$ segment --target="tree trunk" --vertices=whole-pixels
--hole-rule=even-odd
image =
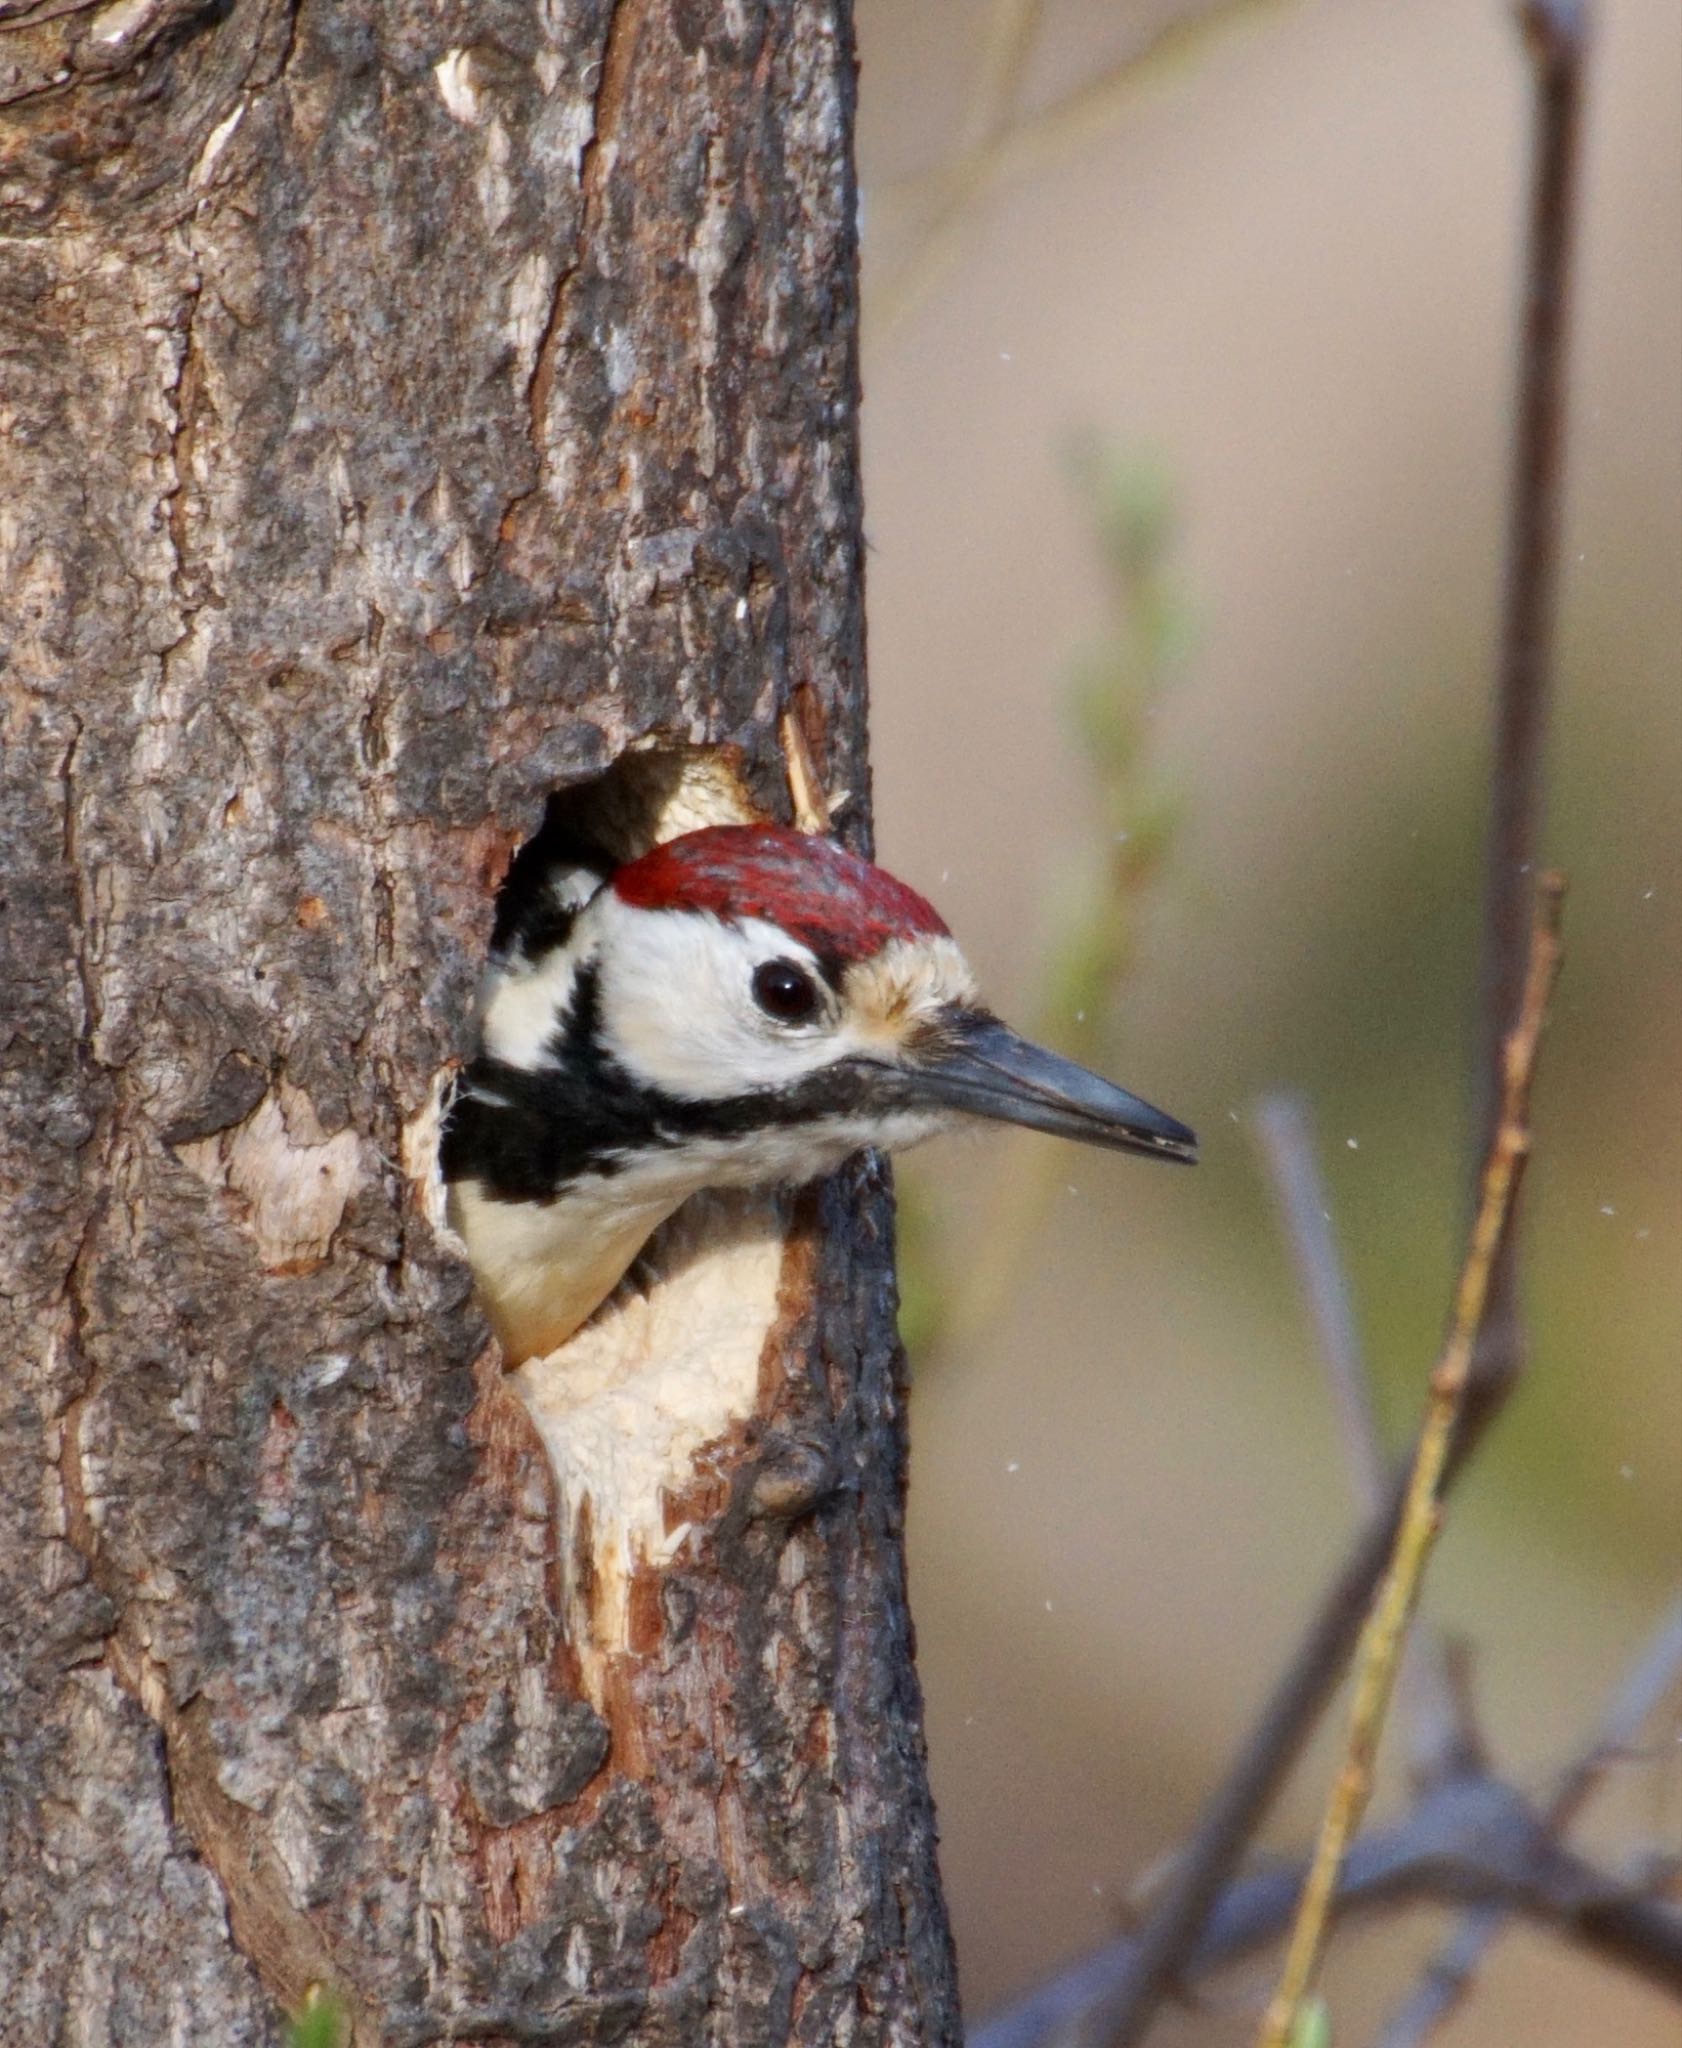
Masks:
[[[6,882],[0,1144],[7,1363],[0,1431],[0,2036],[10,2046],[272,2043],[315,1983],[340,1987],[360,2043],[941,2043],[958,2039],[902,1576],[903,1425],[885,1186],[868,1165],[781,1211],[743,1399],[658,1503],[661,1543],[630,1543],[617,1636],[577,1640],[606,1556],[598,1475],[559,1467],[491,1349],[460,1258],[427,1218],[427,1103],[465,1045],[496,881],[555,788],[580,786],[638,748],[769,816],[789,814],[777,721],[793,710],[856,839],[865,833],[851,47],[847,0],[521,0],[287,7],[272,0],[25,1],[0,7],[0,533]],[[693,1263],[728,1276],[734,1218]]]

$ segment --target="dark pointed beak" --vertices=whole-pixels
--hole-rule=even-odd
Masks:
[[[929,1103],[1089,1143],[1194,1164],[1197,1138],[1190,1128],[1088,1070],[1025,1039],[986,1013],[954,1010],[924,1054],[908,1064],[906,1075],[915,1096]]]

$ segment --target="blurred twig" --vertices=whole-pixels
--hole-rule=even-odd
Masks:
[[[1115,2048],[1134,2048],[1181,1977],[1211,1910],[1308,1739],[1337,1684],[1390,1549],[1400,1498],[1394,1487],[1382,1513],[1369,1522],[1325,1595],[1228,1775],[1208,1801],[1187,1848],[1129,1956],[1101,2037]]]
[[[1518,1013],[1526,969],[1533,871],[1538,855],[1556,604],[1565,416],[1566,338],[1580,148],[1581,87],[1588,23],[1581,0],[1522,0],[1517,15],[1533,73],[1535,120],[1525,276],[1496,699],[1495,766],[1485,884],[1482,1037],[1479,1083],[1479,1150],[1486,1148],[1501,1094],[1501,1046]]]
[[[1501,1090],[1501,1047],[1521,1001],[1531,888],[1540,843],[1546,744],[1557,604],[1566,404],[1566,349],[1580,166],[1583,77],[1591,26],[1585,0],[1519,0],[1517,18],[1532,74],[1532,161],[1496,691],[1490,816],[1484,885],[1479,1066],[1476,1071],[1474,1156],[1482,1156],[1495,1118]],[[1524,1341],[1517,1305],[1517,1244],[1508,1244],[1495,1274],[1491,1310],[1474,1364],[1466,1427],[1475,1427],[1483,1404],[1502,1400],[1505,1387],[1522,1369]]]
[[[1473,1914],[1517,1915],[1581,1943],[1607,1961],[1633,1970],[1674,1995],[1682,1996],[1682,1914],[1653,1898],[1646,1887],[1605,1874],[1558,1844],[1566,1789],[1592,1787],[1613,1757],[1626,1751],[1675,1679],[1682,1660],[1682,1612],[1679,1608],[1642,1652],[1590,1742],[1565,1771],[1549,1804],[1538,1813],[1511,1787],[1483,1770],[1443,1780],[1429,1790],[1400,1824],[1360,1838],[1343,1866],[1332,1905],[1337,1916],[1425,1899],[1473,1904]],[[1128,1933],[1108,1943],[970,2032],[967,2048],[1084,2048],[1104,2035],[1136,1974],[1140,1938]],[[1196,1982],[1278,1938],[1288,1926],[1304,1878],[1304,1866],[1295,1863],[1239,1880],[1220,1896],[1183,1968],[1184,1981]]]
[[[1013,111],[1042,11],[1042,0],[995,0],[985,37],[982,67],[963,122],[959,149],[949,161],[901,187],[902,194],[923,206],[924,218],[911,253],[872,298],[871,333],[886,334],[918,304],[950,261],[965,219],[985,192],[1047,157],[1107,127],[1128,99],[1194,59],[1238,17],[1272,10],[1285,0],[1217,0],[1169,18],[1123,59],[1033,114],[1013,118]]]
[[[1043,0],[993,0],[982,40],[981,63],[961,133],[958,163],[968,163],[982,156],[1007,128],[1043,13]]]
[[[1551,662],[1563,416],[1563,340],[1568,309],[1569,245],[1576,200],[1581,69],[1587,29],[1573,0],[1530,0],[1523,20],[1533,64],[1533,180],[1525,270],[1526,319],[1517,368],[1520,394],[1511,495],[1503,625],[1497,676],[1497,739],[1492,770],[1492,827],[1483,944],[1485,1047],[1480,1063],[1480,1101],[1497,1099],[1499,1049],[1510,1021],[1518,974],[1506,964],[1523,956],[1529,861],[1537,841],[1547,672]],[[1141,1940],[1110,2033],[1115,2048],[1138,2043],[1190,1954],[1208,1911],[1266,1813],[1334,1690],[1391,1550],[1405,1483],[1398,1479],[1349,1554],[1224,1784],[1218,1787]],[[1506,1403],[1521,1364],[1510,1244],[1493,1275],[1493,1298],[1444,1474],[1449,1486]]]
[[[1381,1512],[1369,1521],[1273,1694],[1231,1774],[1212,1799],[1187,1850],[1131,1956],[1127,1980],[1118,1990],[1106,2037],[1119,2048],[1139,2041],[1167,1992],[1177,1983],[1215,1900],[1313,1728],[1340,1677],[1343,1664],[1389,1562],[1408,1495],[1407,1482],[1393,1483]],[[1477,1439],[1462,1433],[1444,1440],[1437,1485],[1446,1492]]]
[[[1494,1266],[1512,1228],[1516,1198],[1530,1149],[1529,1104],[1537,1054],[1559,962],[1563,881],[1549,876],[1541,886],[1519,1019],[1505,1046],[1503,1093],[1444,1353],[1434,1371],[1393,1554],[1362,1637],[1343,1763],[1334,1783],[1277,1991],[1258,2035],[1259,2048],[1288,2048],[1300,2007],[1316,1977],[1344,1855],[1370,1799],[1376,1760],[1405,1632],[1440,1525],[1449,1452],[1490,1299]]]
[[[1682,1601],[1678,1601],[1662,1620],[1606,1711],[1594,1739],[1563,1773],[1544,1810],[1550,1826],[1561,1832],[1573,1821],[1613,1764],[1627,1761],[1646,1724],[1682,1678]]]
[[[1542,1812],[1542,1823],[1551,1839],[1562,1835],[1601,1781],[1608,1767],[1628,1755],[1646,1723],[1682,1676],[1682,1601],[1668,1612],[1607,1710],[1593,1743],[1567,1768]],[[1493,1902],[1472,1908],[1429,1963],[1418,1984],[1382,2034],[1377,2048],[1418,2048],[1451,2016],[1509,1917],[1505,1908]]]
[[[1334,1239],[1326,1188],[1318,1166],[1310,1116],[1301,1096],[1276,1092],[1259,1102],[1253,1124],[1261,1158],[1271,1180],[1293,1261],[1314,1324],[1359,1508],[1369,1516],[1383,1505],[1389,1474],[1375,1413],[1345,1272]]]
[[[1260,1100],[1252,1124],[1260,1157],[1272,1183],[1286,1239],[1316,1332],[1358,1507],[1372,1517],[1384,1507],[1391,1470],[1373,1407],[1371,1384],[1344,1266],[1334,1236],[1329,1193],[1319,1163],[1310,1111],[1300,1095],[1279,1091]],[[1399,1684],[1405,1705],[1416,1780],[1422,1787],[1471,1767],[1480,1746],[1454,1656],[1436,1633],[1416,1622],[1409,1632]]]

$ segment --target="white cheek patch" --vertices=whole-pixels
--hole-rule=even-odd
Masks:
[[[727,1100],[753,1091],[791,1086],[849,1051],[836,1031],[833,1013],[796,1028],[776,1024],[759,1009],[751,993],[754,968],[772,959],[792,959],[825,989],[812,954],[776,926],[752,920],[728,924],[707,913],[639,910],[607,892],[593,915],[601,935],[601,1014],[603,1035],[634,1079],[665,1093],[693,1100]]]
[[[847,970],[840,999],[828,987],[810,950],[775,925],[753,919],[730,924],[702,912],[649,911],[628,906],[607,890],[591,909],[591,922],[601,934],[602,1018],[606,1039],[636,1079],[663,1092],[695,1100],[725,1100],[760,1090],[781,1091],[850,1056],[895,1061],[908,1040],[949,1005],[975,1002],[976,982],[955,941],[943,935],[896,939]],[[789,1027],[767,1017],[753,1000],[752,977],[757,965],[786,958],[805,969],[824,996],[825,1008],[811,1025]]]

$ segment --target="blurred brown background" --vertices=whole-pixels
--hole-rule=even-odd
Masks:
[[[1230,10],[1227,32],[973,192],[950,231],[926,232],[974,100],[989,0],[862,0],[868,566],[881,856],[941,902],[1004,1013],[1030,1020],[1045,969],[1048,891],[1096,821],[1066,710],[1070,661],[1107,628],[1103,575],[1066,452],[1078,434],[1153,460],[1173,486],[1195,642],[1150,729],[1151,771],[1180,792],[1180,813],[1103,1059],[1115,1076],[1200,1128],[1206,1162],[1191,1175],[1067,1149],[1024,1282],[982,1338],[922,1360],[914,1407],[913,1572],[947,1878],[973,2016],[1115,1925],[1129,1882],[1181,1838],[1277,1669],[1352,1524],[1349,1487],[1305,1317],[1247,1130],[1257,1093],[1283,1083],[1309,1095],[1392,1438],[1408,1430],[1440,1328],[1457,1251],[1475,914],[1526,145],[1526,74],[1497,0],[1347,1]],[[1590,86],[1549,852],[1571,873],[1570,958],[1543,1074],[1531,1216],[1532,1375],[1454,1505],[1427,1596],[1437,1618],[1474,1636],[1486,1728],[1502,1764],[1535,1788],[1580,1740],[1682,1572],[1682,577],[1682,18],[1672,0],[1602,0]],[[1675,2008],[1528,1935],[1511,1935],[1445,2040],[1459,2048],[1675,2048]],[[1135,5],[1048,4],[1015,103],[1028,120],[1126,59],[1163,15]],[[1329,1985],[1339,2044],[1368,2040],[1444,1924],[1424,1913],[1339,1941]],[[1650,1760],[1619,1772],[1583,1836],[1603,1848],[1682,1843],[1674,1711]],[[1000,1141],[980,1140],[904,1168],[913,1202],[939,1203],[949,1261],[982,1226]],[[1268,1970],[1235,1976],[1217,2009],[1164,2026],[1163,2041],[1246,2041]],[[1283,1848],[1306,1840],[1325,1784],[1322,1747],[1268,1837]]]

